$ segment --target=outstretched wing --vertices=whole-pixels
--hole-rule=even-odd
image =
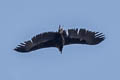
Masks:
[[[94,45],[98,44],[104,40],[105,38],[103,34],[103,33],[88,31],[90,30],[80,29],[81,30],[75,29],[70,29],[69,28],[67,37],[65,37],[65,45],[72,44],[83,44]]]
[[[24,41],[26,42],[22,43],[15,48],[14,50],[15,50],[19,52],[28,52],[42,48],[53,47],[57,46],[56,45],[55,40],[58,35],[58,33],[56,32],[47,32],[40,34],[33,37],[32,40]]]

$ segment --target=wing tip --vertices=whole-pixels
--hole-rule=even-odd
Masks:
[[[26,52],[30,52],[30,49],[29,49],[32,42],[30,40],[28,41],[23,42],[25,43],[20,43],[17,47],[12,50],[14,50],[18,52],[22,52],[22,53]]]
[[[30,51],[28,51],[22,46],[18,47],[17,47],[12,50],[23,53],[28,52]]]
[[[95,45],[96,45],[102,42],[106,39],[104,34],[102,32],[101,35],[97,37],[96,38]]]

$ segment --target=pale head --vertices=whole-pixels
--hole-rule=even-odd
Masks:
[[[63,33],[63,29],[60,24],[59,27],[58,32],[62,34]]]

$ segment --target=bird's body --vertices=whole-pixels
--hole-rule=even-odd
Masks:
[[[64,31],[59,25],[59,27],[58,32],[48,32],[42,33],[33,37],[32,40],[25,41],[24,43],[21,43],[21,45],[17,45],[19,46],[14,49],[15,50],[19,52],[28,52],[43,48],[53,47],[57,47],[62,54],[62,50],[65,45],[76,44],[83,44],[94,45],[98,44],[104,40],[105,38],[103,34],[98,32],[94,32],[83,29],[77,30],[79,29],[68,29],[68,35],[65,29]]]

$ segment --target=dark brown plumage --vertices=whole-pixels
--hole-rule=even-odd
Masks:
[[[24,41],[26,42],[22,43],[15,48],[14,50],[20,52],[28,52],[43,48],[53,47],[57,47],[62,54],[62,50],[64,45],[77,44],[81,44],[94,45],[98,44],[104,40],[105,38],[103,34],[103,33],[88,31],[90,30],[80,29],[81,30],[75,29],[68,29],[68,33],[67,35],[67,31],[62,29],[59,25],[59,29],[58,32],[47,32],[37,35],[32,38],[32,40]]]

